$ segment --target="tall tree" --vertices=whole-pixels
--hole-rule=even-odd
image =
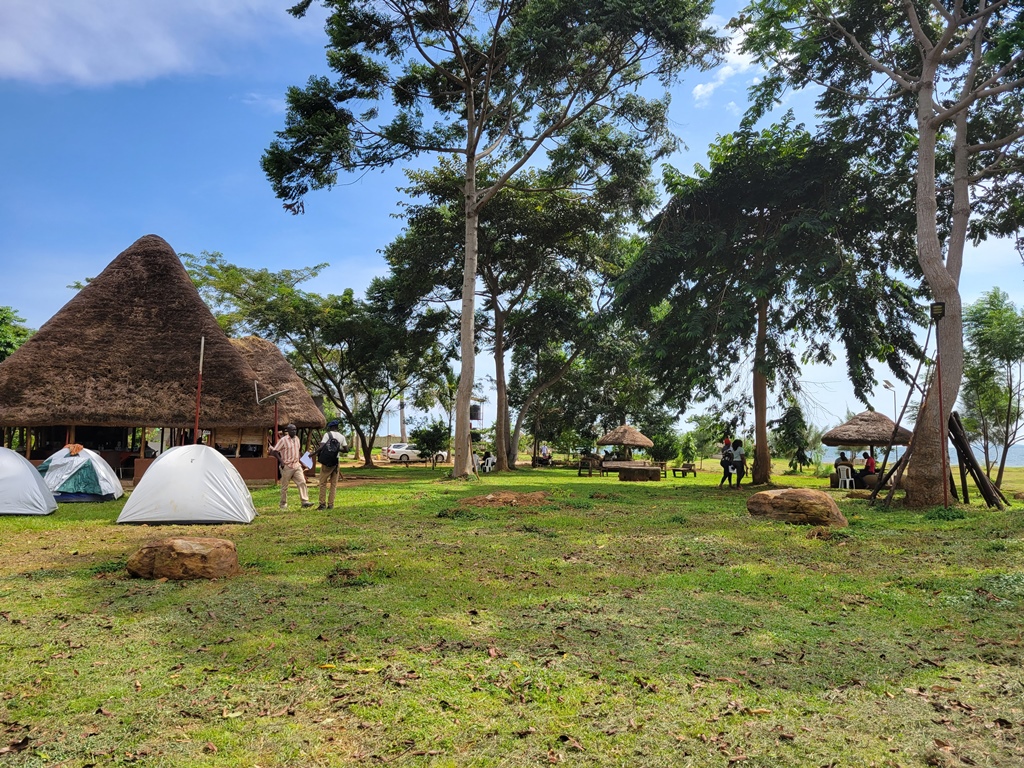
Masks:
[[[11,307],[7,306],[0,306],[0,361],[5,360],[32,335],[33,331],[22,324],[26,321]]]
[[[879,0],[754,0],[734,23],[745,31],[745,48],[770,70],[758,88],[757,115],[766,110],[788,87],[825,86],[816,104],[835,135],[856,140],[879,160],[890,160],[892,173],[913,177],[918,261],[935,301],[945,303],[945,317],[937,323],[938,352],[942,370],[942,393],[932,386],[917,422],[906,487],[908,504],[921,506],[939,503],[944,499],[946,432],[949,412],[957,398],[963,370],[962,307],[959,286],[967,237],[1012,228],[1003,212],[1010,196],[1019,212],[1024,132],[1020,119],[1024,89],[1024,23],[1021,0],[944,0],[891,2]],[[985,219],[971,221],[976,207]]]
[[[560,186],[592,189],[608,199],[617,195],[621,181],[645,173],[651,158],[672,148],[666,122],[666,101],[640,98],[636,89],[651,76],[668,85],[688,66],[709,66],[723,47],[723,39],[703,24],[712,9],[712,0],[494,0],[482,4],[439,2],[432,0],[321,0],[328,11],[328,63],[338,78],[311,77],[305,88],[289,88],[286,126],[264,154],[262,166],[288,209],[300,213],[307,191],[334,186],[339,172],[387,166],[424,152],[457,157],[462,169],[461,214],[464,226],[460,337],[461,373],[456,412],[454,475],[462,477],[471,473],[469,409],[475,370],[475,283],[477,275],[477,225],[483,208],[537,156],[547,151]],[[478,184],[478,167],[484,160],[497,169],[493,182]],[[301,0],[290,12],[304,16],[314,0]]]
[[[914,265],[911,236],[899,230],[900,212],[882,193],[884,185],[866,168],[855,169],[843,146],[814,139],[791,119],[759,131],[748,129],[723,137],[709,149],[709,168],[697,167],[694,177],[670,176],[667,180],[674,198],[649,226],[652,238],[642,257],[619,279],[621,302],[651,331],[650,355],[660,386],[679,408],[685,408],[693,397],[715,397],[746,378],[736,375],[747,355],[753,353],[752,397],[755,423],[754,484],[768,483],[771,469],[768,434],[768,391],[777,384],[785,395],[799,389],[800,362],[792,349],[796,340],[806,345],[805,361],[832,363],[834,341],[845,347],[848,372],[858,397],[864,399],[874,380],[871,361],[882,358],[900,380],[909,380],[904,354],[917,352],[911,321],[921,317],[912,290],[895,276]]]
[[[544,174],[527,172],[516,186],[504,188],[481,214],[478,232],[478,293],[480,300],[477,335],[489,346],[494,359],[497,415],[495,425],[496,471],[515,466],[519,434],[513,429],[507,391],[506,354],[537,337],[564,345],[573,357],[579,354],[592,334],[582,327],[603,303],[601,293],[608,267],[618,258],[617,217],[591,198],[563,190],[540,196],[536,190],[549,188]],[[412,309],[412,304],[452,305],[460,294],[464,227],[457,213],[462,174],[451,162],[442,162],[434,170],[408,173],[413,184],[404,191],[422,202],[406,205],[406,229],[385,251],[394,283],[402,288],[396,300]],[[643,183],[635,193],[654,198],[648,184]],[[484,170],[480,178],[490,179]]]
[[[987,467],[990,475],[993,461],[989,461],[988,447],[997,442],[998,469],[995,484],[1001,486],[1009,448],[1021,440],[1024,416],[1024,313],[1019,311],[1004,291],[995,287],[966,308],[964,315],[965,336],[971,364],[966,367],[963,396],[969,420],[977,422],[983,432]]]

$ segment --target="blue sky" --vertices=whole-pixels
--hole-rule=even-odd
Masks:
[[[0,5],[0,140],[3,162],[0,177],[0,305],[12,305],[32,327],[40,327],[74,295],[66,285],[97,274],[119,253],[143,234],[158,233],[178,252],[221,251],[230,262],[273,269],[329,262],[331,266],[308,288],[324,293],[353,288],[359,293],[385,268],[379,253],[399,232],[397,187],[405,181],[399,168],[346,178],[333,191],[310,194],[303,217],[285,213],[259,167],[260,155],[284,123],[284,90],[326,70],[321,13],[299,21],[286,14],[287,0],[5,0]],[[686,146],[670,162],[685,172],[703,160],[709,142],[735,128],[758,68],[732,53],[716,71],[689,73],[673,91],[672,127]],[[962,285],[965,302],[998,284],[1020,303],[1021,264],[1011,243],[985,244],[968,259]],[[862,411],[840,367],[807,369],[808,392],[821,406],[811,420],[823,425],[838,424],[846,410]],[[723,24],[742,4],[732,0],[718,3],[716,20]],[[878,388],[875,405],[884,412],[892,410],[891,393]],[[807,97],[796,97],[792,106],[806,115]],[[492,369],[483,358],[477,365],[481,375]]]

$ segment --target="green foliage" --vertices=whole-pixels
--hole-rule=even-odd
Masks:
[[[732,419],[727,419],[722,409],[713,408],[703,413],[690,416],[688,422],[695,426],[688,434],[692,439],[698,455],[705,459],[719,451],[724,435],[736,435],[736,421]]]
[[[1019,311],[1004,291],[994,288],[964,310],[964,327],[967,352],[961,396],[964,426],[972,440],[979,445],[985,458],[987,471],[990,477],[994,465],[999,465],[995,484],[1000,485],[1009,448],[1020,441],[1024,424],[1024,311]]]
[[[476,332],[495,359],[496,440],[510,456],[515,453],[516,432],[520,430],[536,397],[566,372],[567,361],[582,354],[593,340],[603,306],[607,274],[614,270],[620,216],[586,195],[565,191],[539,193],[552,187],[552,179],[531,170],[514,186],[500,190],[480,215],[478,227],[478,269],[481,303]],[[465,238],[465,222],[456,214],[464,194],[460,169],[450,161],[442,161],[433,170],[408,172],[412,184],[404,191],[417,202],[405,206],[406,229],[384,251],[391,269],[389,302],[411,314],[430,306],[452,307],[462,291]],[[505,361],[510,352],[514,360],[545,358],[550,351],[554,359],[536,365],[532,371],[516,370],[514,390],[509,394]],[[493,183],[495,173],[485,164],[479,172],[481,182]],[[512,430],[512,408],[520,410],[516,430]]]
[[[220,254],[204,253],[202,257],[183,255],[211,304],[217,307],[223,323],[236,332],[252,332],[269,339],[285,348],[295,370],[314,394],[323,394],[357,431],[368,467],[372,465],[370,447],[389,406],[402,394],[438,384],[448,367],[448,356],[436,339],[446,320],[444,313],[428,311],[412,318],[386,300],[389,290],[388,281],[378,278],[369,287],[367,300],[358,300],[350,288],[339,295],[322,296],[300,290],[297,285],[315,275],[321,266],[273,273],[229,264]]]
[[[717,397],[732,386],[743,363],[755,350],[768,384],[789,392],[797,389],[801,362],[832,363],[835,342],[845,347],[847,367],[856,394],[864,399],[874,382],[873,362],[881,356],[902,381],[909,377],[905,356],[919,353],[913,326],[923,315],[915,303],[915,291],[896,276],[902,272],[917,273],[913,239],[905,229],[908,221],[902,199],[879,193],[875,170],[840,144],[812,136],[790,118],[757,132],[750,128],[722,138],[709,148],[709,167],[697,167],[692,177],[674,176],[672,201],[650,224],[651,239],[641,258],[618,280],[619,302],[651,335],[649,350],[658,383],[680,408],[695,398]],[[758,327],[758,305],[766,296],[764,349],[752,350]],[[793,343],[800,342],[808,349],[803,361],[794,356]]]
[[[927,511],[924,515],[924,519],[929,520],[948,521],[961,520],[966,518],[966,514],[963,510],[955,508],[938,508]]]
[[[302,213],[307,192],[335,186],[339,173],[386,167],[424,153],[459,157],[461,188],[453,219],[464,223],[460,333],[462,375],[456,426],[458,475],[469,466],[462,443],[469,431],[468,406],[474,376],[476,263],[479,215],[504,187],[515,187],[546,152],[549,190],[577,189],[586,192],[604,210],[629,210],[637,217],[656,200],[649,179],[655,160],[676,148],[667,120],[667,101],[641,97],[641,85],[650,77],[668,85],[688,66],[708,67],[717,61],[725,46],[724,36],[704,23],[713,8],[711,0],[670,1],[606,0],[580,4],[572,0],[505,1],[449,7],[422,0],[397,5],[367,0],[321,0],[327,11],[327,62],[336,79],[310,77],[305,88],[288,89],[286,125],[263,155],[261,165],[277,195],[291,213]],[[304,17],[313,0],[303,0],[290,11]]]
[[[509,161],[526,160],[546,146],[560,185],[597,183],[599,196],[610,202],[645,180],[653,155],[671,148],[664,104],[637,96],[635,86],[649,76],[671,81],[685,66],[711,64],[723,48],[724,39],[702,23],[711,11],[711,2],[646,4],[602,2],[593,7],[555,0],[527,4],[502,2],[488,8],[468,6],[459,13],[440,13],[429,3],[381,6],[367,0],[322,0],[329,14],[327,62],[337,79],[311,76],[305,88],[289,88],[287,124],[264,154],[262,165],[276,192],[297,213],[307,192],[335,185],[339,172],[387,166],[422,152],[468,152],[467,162],[492,143],[486,153]],[[291,10],[303,17],[313,2],[307,0]]]
[[[772,431],[770,436],[772,447],[772,454],[781,458],[789,459],[790,470],[802,470],[803,467],[813,462],[807,453],[809,447],[808,430],[801,407],[795,398],[789,397],[783,414],[778,419],[768,422]]]
[[[654,446],[646,451],[653,461],[658,462],[669,462],[674,460],[679,456],[681,445],[679,437],[676,433],[670,431],[658,433],[650,436],[654,444]]]
[[[427,422],[412,429],[409,434],[410,438],[419,448],[421,456],[428,455],[432,457],[449,450],[451,439],[449,425],[439,419]]]
[[[0,361],[5,360],[35,332],[24,326],[24,318],[20,317],[12,307],[6,306],[0,306]]]
[[[693,432],[688,432],[683,435],[680,444],[679,455],[683,462],[692,463],[698,458],[698,451],[697,444],[695,440]]]

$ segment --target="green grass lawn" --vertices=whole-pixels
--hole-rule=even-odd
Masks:
[[[827,539],[807,538],[808,529],[753,520],[744,506],[751,489],[719,491],[712,461],[706,474],[656,483],[625,483],[557,469],[525,470],[469,482],[444,481],[441,470],[395,467],[348,473],[373,480],[342,484],[334,511],[299,510],[278,511],[276,488],[253,493],[260,515],[251,526],[131,527],[113,525],[122,503],[65,505],[46,518],[0,517],[0,766],[331,766],[335,765],[474,766],[578,765],[583,766],[1023,766],[1024,762],[1024,527],[1018,510],[907,511],[834,496],[852,525]],[[164,535],[218,536],[235,540],[245,574],[227,581],[152,583],[128,578],[123,563],[142,542]],[[537,505],[470,505],[460,500],[505,491],[547,494]],[[820,488],[827,480],[779,475],[776,482]],[[1016,471],[1005,485],[1024,489],[1024,473]]]

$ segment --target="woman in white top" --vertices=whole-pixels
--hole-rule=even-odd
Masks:
[[[745,452],[743,447],[743,443],[741,439],[737,439],[732,442],[733,460],[733,465],[736,469],[736,487],[739,488],[742,479],[746,473]]]

